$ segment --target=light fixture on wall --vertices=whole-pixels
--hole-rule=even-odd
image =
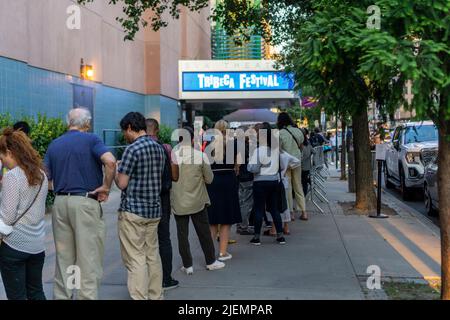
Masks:
[[[80,75],[81,79],[88,80],[93,80],[94,78],[94,70],[92,65],[90,65],[84,64],[84,60],[82,57],[80,67]]]

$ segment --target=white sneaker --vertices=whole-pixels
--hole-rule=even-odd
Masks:
[[[181,271],[187,274],[188,275],[193,275],[194,271],[193,267],[192,266],[187,268],[185,268],[184,265],[181,269]]]
[[[227,253],[224,254],[220,254],[218,260],[222,262],[228,260],[232,259],[232,255],[231,254],[227,252]]]
[[[212,264],[208,265],[205,267],[209,270],[216,270],[221,269],[225,267],[225,263],[221,262],[217,260]]]

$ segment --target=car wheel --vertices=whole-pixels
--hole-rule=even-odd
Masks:
[[[403,200],[406,201],[410,200],[410,195],[411,191],[405,184],[405,176],[403,168],[400,168],[399,173],[400,171],[400,190],[402,197]]]
[[[429,216],[436,216],[437,211],[434,209],[432,199],[427,185],[425,182],[424,187],[424,200],[426,211]]]
[[[386,161],[384,164],[384,177],[385,185],[386,189],[393,189],[395,186],[389,180],[390,177],[387,165],[386,166]]]

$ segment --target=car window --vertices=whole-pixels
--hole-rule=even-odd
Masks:
[[[432,125],[422,125],[424,126],[419,126],[407,127],[405,131],[405,143],[425,142],[430,141],[437,141],[438,139],[438,132],[436,126]]]
[[[403,143],[403,138],[405,130],[406,129],[402,128],[399,131],[398,138],[399,144],[402,145]]]
[[[399,126],[395,131],[393,137],[392,141],[393,140],[394,141],[398,140],[399,136],[400,128]]]

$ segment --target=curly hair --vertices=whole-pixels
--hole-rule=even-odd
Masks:
[[[30,140],[24,132],[20,131],[15,131],[11,128],[4,129],[0,138],[0,153],[5,154],[9,151],[11,152],[12,156],[20,168],[24,171],[30,186],[35,186],[40,184],[42,180],[41,170],[43,170],[43,166],[41,157],[33,147]]]
[[[281,129],[285,128],[290,125],[290,126],[294,126],[294,122],[288,113],[285,112],[281,112],[278,116],[277,123],[277,128],[281,130]]]

